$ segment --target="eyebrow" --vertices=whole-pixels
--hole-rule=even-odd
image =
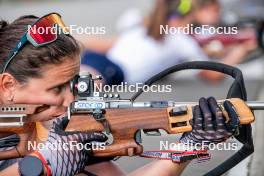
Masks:
[[[71,81],[74,77],[74,76],[68,80],[64,82],[51,87],[52,88],[48,88],[48,90],[50,90],[60,86],[65,85]]]

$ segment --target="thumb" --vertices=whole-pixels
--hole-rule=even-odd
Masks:
[[[81,141],[79,142],[90,142],[94,141],[101,142],[105,142],[107,140],[107,136],[104,134],[100,132],[86,132],[88,133],[84,133],[80,134],[82,135]]]

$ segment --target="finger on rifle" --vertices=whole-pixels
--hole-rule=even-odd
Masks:
[[[212,114],[212,121],[214,130],[216,130],[220,128],[224,125],[224,120],[222,111],[218,105],[216,99],[214,97],[211,97],[207,98],[207,101]]]
[[[197,106],[194,106],[193,111],[193,128],[197,130],[201,130],[202,129],[202,125],[203,121],[202,115],[199,105],[195,105]]]
[[[82,133],[83,136],[82,141],[79,142],[90,142],[94,141],[99,142],[104,142],[108,139],[106,135],[102,133],[98,132],[85,132],[87,133]]]
[[[238,115],[233,104],[229,101],[227,100],[225,101],[224,101],[223,105],[226,111],[227,112],[230,119],[227,123],[228,130],[234,132],[234,129],[235,131],[240,123],[240,119],[239,121]]]
[[[212,125],[213,127],[212,122],[212,114],[208,105],[207,101],[203,96],[201,99],[200,97],[199,104],[202,114],[203,120],[203,126],[204,130],[211,130],[213,129]]]

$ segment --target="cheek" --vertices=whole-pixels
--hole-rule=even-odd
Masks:
[[[15,97],[15,103],[24,104],[44,104],[52,106],[59,106],[62,104],[63,100],[64,99],[60,96],[55,96],[52,93],[43,91],[44,92],[26,91],[22,91],[18,93],[17,93]]]

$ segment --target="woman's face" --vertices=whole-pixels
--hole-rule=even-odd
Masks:
[[[51,119],[59,116],[65,113],[68,105],[72,102],[74,97],[70,91],[70,81],[79,71],[80,65],[79,61],[79,57],[75,56],[77,57],[73,59],[65,58],[63,63],[59,64],[60,65],[48,64],[41,69],[42,78],[30,78],[26,84],[18,84],[15,88],[13,92],[13,103],[18,104],[35,104],[46,105],[50,106],[48,109],[42,112],[42,115],[34,117],[34,121],[42,121]]]
[[[221,8],[219,4],[211,4],[199,9],[194,12],[195,22],[200,25],[205,25],[203,24],[210,25],[214,25],[219,23],[220,19],[220,12]]]

